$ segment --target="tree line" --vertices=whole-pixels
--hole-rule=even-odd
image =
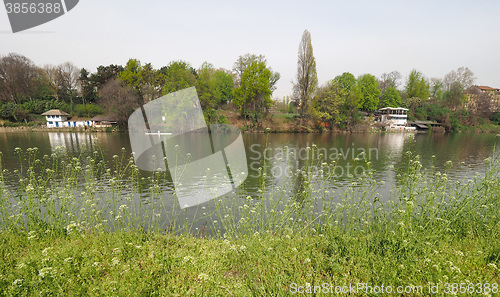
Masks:
[[[80,69],[69,62],[58,65],[37,66],[28,58],[18,54],[12,53],[0,57],[0,118],[16,122],[29,122],[48,109],[59,109],[80,117],[89,117],[101,114],[107,114],[117,119],[121,125],[126,125],[128,117],[139,106],[166,94],[194,86],[197,91],[207,123],[227,123],[228,119],[217,111],[229,103],[237,109],[247,125],[258,129],[273,104],[272,95],[281,74],[272,70],[264,55],[247,54],[239,56],[231,69],[217,68],[206,61],[197,69],[185,61],[173,61],[155,70],[151,63],[143,63],[137,59],[129,59],[125,65],[100,65],[93,74],[84,68]],[[492,114],[491,97],[469,91],[476,80],[473,72],[465,66],[449,72],[442,78],[428,78],[421,72],[415,69],[405,78],[396,70],[377,77],[371,74],[364,74],[357,77],[347,71],[319,86],[311,35],[306,29],[299,44],[296,80],[294,80],[289,109],[291,113],[297,112],[297,125],[350,129],[368,113],[383,107],[404,107],[409,109],[409,119],[440,121],[450,131],[455,131],[462,125],[473,125],[478,122],[499,118],[498,114]],[[472,96],[476,99],[474,105],[466,104]]]
[[[235,63],[233,69],[216,68],[206,61],[196,70],[186,61],[173,61],[166,65],[156,69],[149,63],[142,64],[139,59],[129,59],[125,65],[100,65],[93,74],[84,68],[80,69],[68,62],[56,66],[50,65],[39,67],[26,57],[13,53],[0,57],[0,117],[15,122],[26,122],[34,119],[40,114],[49,109],[60,109],[76,116],[87,117],[102,114],[106,114],[116,118],[121,125],[126,125],[129,115],[138,107],[166,94],[190,87],[196,88],[206,120],[210,123],[228,123],[227,118],[217,113],[218,109],[230,102],[236,106],[242,116],[253,124],[258,123],[272,103],[272,94],[280,77],[279,73],[275,72],[268,66],[267,61],[263,55],[246,54],[239,57]]]
[[[477,94],[471,89],[476,79],[473,72],[466,67],[461,67],[448,73],[442,78],[433,78],[429,79],[420,71],[413,69],[403,83],[403,77],[398,70],[383,74],[378,78],[371,74],[363,74],[356,78],[353,74],[346,72],[333,78],[323,85],[319,87],[317,77],[315,61],[310,33],[306,30],[299,45],[297,75],[294,85],[291,101],[296,108],[303,123],[308,119],[325,124],[330,127],[350,128],[361,119],[365,112],[371,112],[384,107],[404,107],[410,109],[409,118],[413,119],[437,121],[443,124],[448,131],[457,131],[460,125],[473,125],[477,123],[482,123],[489,117],[495,122],[500,123],[498,113],[492,114],[491,94]],[[467,107],[466,102],[472,99],[470,95],[474,96],[475,104],[473,108]]]

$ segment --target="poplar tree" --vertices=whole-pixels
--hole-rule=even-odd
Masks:
[[[316,66],[316,62],[313,53],[313,49],[311,39],[311,34],[306,29],[302,36],[301,42],[299,46],[298,57],[297,80],[293,87],[294,93],[294,99],[295,103],[298,107],[299,112],[302,117],[309,113],[309,107],[317,89],[318,85]]]

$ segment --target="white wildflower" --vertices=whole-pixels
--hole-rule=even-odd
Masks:
[[[53,247],[49,247],[45,248],[42,252],[43,257],[44,256],[48,256],[49,251],[53,249]]]
[[[56,270],[54,268],[50,267],[43,267],[39,272],[38,276],[42,278],[45,278],[46,276],[51,277],[49,276],[54,276],[56,274]]]
[[[209,278],[209,276],[207,274],[203,273],[202,273],[198,275],[198,279],[202,280],[203,281],[208,280]]]
[[[487,265],[487,266],[497,270],[498,269],[496,264],[494,263],[490,263],[488,264]]]
[[[22,286],[23,280],[24,279],[17,279],[11,284],[14,286]]]
[[[186,256],[185,255],[184,260],[185,263],[192,262],[194,261],[194,258],[191,256]]]

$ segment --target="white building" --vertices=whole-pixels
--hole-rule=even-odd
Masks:
[[[387,107],[379,109],[380,117],[380,122],[386,125],[386,130],[391,131],[414,131],[417,129],[414,127],[408,127],[407,116],[408,109],[399,107],[398,108]]]
[[[46,112],[41,115],[46,116],[47,126],[48,128],[71,127],[80,127],[93,126],[95,121],[89,120],[82,120],[74,121],[68,120],[69,114],[65,112],[55,109]]]

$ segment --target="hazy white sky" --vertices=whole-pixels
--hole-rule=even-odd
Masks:
[[[79,4],[65,15],[55,20],[32,29],[14,34],[11,31],[5,8],[0,8],[0,55],[16,52],[33,60],[37,65],[56,64],[68,61],[94,72],[98,65],[125,64],[129,58],[137,58],[143,63],[151,62],[157,68],[179,59],[189,62],[197,69],[205,60],[217,67],[231,68],[239,55],[250,53],[265,55],[270,66],[282,75],[274,97],[290,95],[296,72],[298,47],[303,31],[307,28],[311,33],[319,80],[321,84],[346,71],[357,76],[368,72],[377,76],[398,69],[405,78],[414,67],[429,77],[440,77],[461,66],[467,66],[476,74],[478,84],[500,87],[500,37],[500,1],[426,1],[359,1],[278,1],[266,0],[238,1],[178,0],[174,1],[80,0]]]

